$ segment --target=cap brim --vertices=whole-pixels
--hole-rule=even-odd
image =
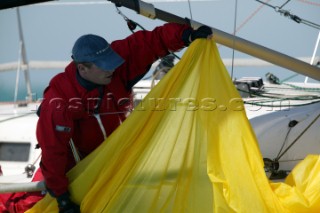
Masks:
[[[96,66],[105,71],[112,71],[119,67],[120,65],[124,63],[124,59],[114,51],[113,51],[111,47],[105,52],[105,53],[100,55],[98,59],[94,60],[93,62]]]

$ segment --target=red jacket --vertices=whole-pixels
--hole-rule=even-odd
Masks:
[[[118,40],[111,43],[113,50],[117,52],[125,61],[120,67],[115,70],[111,83],[101,88],[94,88],[90,90],[83,87],[80,83],[75,64],[72,62],[66,67],[65,72],[56,75],[51,81],[44,93],[44,99],[41,105],[39,120],[37,126],[37,138],[42,151],[41,168],[47,186],[57,197],[67,191],[68,184],[68,180],[65,174],[69,170],[75,165],[75,161],[71,152],[69,142],[71,137],[82,158],[86,156],[101,144],[104,140],[103,134],[96,119],[93,115],[94,108],[98,103],[97,99],[101,99],[99,111],[104,128],[108,137],[126,118],[126,113],[132,109],[132,88],[146,73],[155,60],[168,54],[168,50],[172,51],[176,51],[184,47],[184,43],[182,37],[184,30],[189,28],[189,26],[170,23],[154,29],[153,31],[140,31],[122,40]]]
[[[44,194],[45,193],[39,192],[13,192],[15,193],[10,193],[0,194],[0,212],[3,213],[22,213],[28,210],[29,209],[36,203],[41,199],[43,198]],[[43,177],[40,169],[38,169],[32,179],[32,182],[42,181]]]

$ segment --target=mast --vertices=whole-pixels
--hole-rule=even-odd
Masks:
[[[293,71],[303,75],[307,76],[316,80],[320,80],[320,68],[281,53],[260,45],[241,38],[227,33],[214,28],[210,26],[212,28],[214,40],[218,43],[228,47],[261,59],[271,63]],[[112,2],[118,6],[123,6],[133,10],[140,14],[152,19],[158,18],[159,19],[168,22],[173,22],[183,24],[187,24],[191,25],[195,29],[203,25],[205,25],[195,21],[190,21],[189,19],[180,17],[170,13],[155,8],[152,4],[148,3],[138,0],[107,0]]]
[[[310,64],[313,64],[315,60],[316,53],[319,45],[320,37],[320,31],[319,29],[318,36],[314,49],[314,50]],[[304,83],[307,83],[308,79],[308,77],[306,77]]]
[[[20,53],[21,60],[19,66],[21,66],[23,68],[24,74],[27,90],[27,101],[32,101],[32,93],[30,79],[29,69],[27,61],[26,52],[24,43],[24,39],[22,29],[21,19],[20,14],[19,7],[16,8],[17,14],[18,26],[20,42],[21,54]],[[21,67],[17,68],[20,69],[20,68]],[[16,89],[17,91],[17,88]]]

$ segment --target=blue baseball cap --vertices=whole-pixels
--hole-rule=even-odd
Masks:
[[[82,36],[78,38],[73,47],[72,52],[72,57],[75,62],[89,62],[93,63],[102,70],[109,71],[115,70],[118,67],[124,62],[124,59],[119,56],[111,47],[109,43],[103,38],[96,35],[88,34]]]

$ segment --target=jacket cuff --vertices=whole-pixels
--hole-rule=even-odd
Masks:
[[[54,190],[52,190],[46,186],[46,190],[52,197],[57,198],[61,196],[63,197],[67,195],[69,196],[69,192],[67,191],[65,191],[65,192],[61,194],[57,194],[52,191]]]
[[[189,29],[185,29],[182,34],[182,39],[186,47],[190,45],[191,42],[190,37],[191,34],[193,30],[192,28],[187,28]]]
[[[71,202],[72,203],[71,199],[70,201],[70,196],[69,192],[65,192],[65,193],[61,195],[56,197],[56,198],[58,205],[59,209],[63,209],[67,207],[68,205],[69,207]]]

